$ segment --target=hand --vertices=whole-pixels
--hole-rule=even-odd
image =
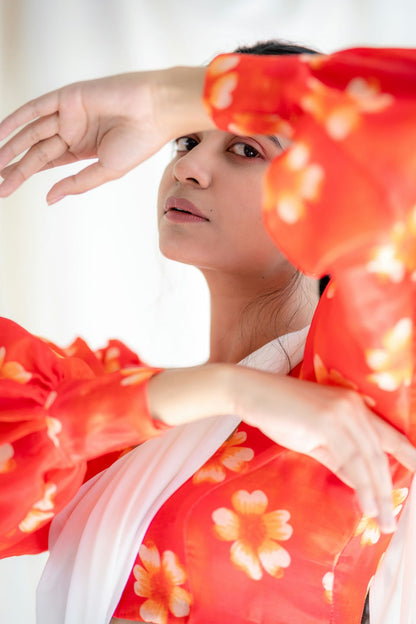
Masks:
[[[44,95],[25,104],[0,123],[0,140],[4,139],[20,127],[25,126],[0,148],[0,171],[5,180],[0,186],[0,197],[8,196],[33,174],[42,170],[86,159],[99,159],[76,174],[64,179],[52,187],[47,197],[48,203],[54,203],[69,194],[78,194],[120,177],[155,153],[168,141],[187,132],[215,127],[201,103],[205,68],[178,68],[164,70],[126,74],[97,80],[75,83]],[[16,164],[6,167],[14,158],[28,150]]]
[[[392,532],[395,526],[392,498],[392,482],[386,453],[390,454],[412,471],[416,471],[416,450],[404,436],[369,410],[359,394],[343,388],[328,386],[226,364],[212,364],[191,368],[167,370],[153,377],[148,384],[148,401],[152,415],[170,425],[177,425],[214,415],[236,414],[249,424],[256,427],[277,443],[290,449],[310,456],[326,466],[344,482],[356,491],[363,513],[377,518],[382,532]]]
[[[325,386],[288,377],[280,377],[254,371],[241,370],[241,378],[234,392],[236,399],[235,411],[249,424],[255,426],[277,443],[295,451],[309,455],[326,466],[348,485],[355,489],[363,512],[366,516],[376,517],[382,531],[391,532],[395,527],[392,499],[392,483],[386,452],[412,471],[416,471],[416,451],[407,438],[368,409],[359,394],[342,388]],[[243,378],[248,373],[251,377]]]

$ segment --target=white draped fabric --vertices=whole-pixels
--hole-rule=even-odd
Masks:
[[[85,484],[75,499],[53,522],[50,537],[50,556],[38,589],[38,624],[107,624],[116,608],[149,523],[163,503],[203,464],[232,433],[240,421],[238,417],[230,415],[213,417],[171,429],[158,438],[151,439],[120,459],[107,470]],[[307,328],[287,335],[266,345],[241,362],[243,365],[280,374],[288,374],[290,365],[295,366],[302,360]]]
[[[401,517],[396,531],[386,552],[383,557],[371,586],[370,597],[370,624],[415,624],[416,620],[416,480],[413,479],[412,487],[404,510]]]

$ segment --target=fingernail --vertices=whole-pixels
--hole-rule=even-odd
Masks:
[[[397,527],[397,526],[396,522],[394,518],[382,518],[380,517],[378,523],[379,521],[380,530],[384,533],[389,534],[394,533]]]
[[[62,200],[65,196],[66,195],[62,195],[55,198],[48,198],[47,201],[48,205],[50,206],[57,203]]]

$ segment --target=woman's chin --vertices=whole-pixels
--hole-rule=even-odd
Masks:
[[[164,246],[159,247],[161,253],[166,259],[185,264],[197,267],[198,268],[200,263],[199,262],[200,258],[198,259],[194,254],[186,253],[182,250]]]

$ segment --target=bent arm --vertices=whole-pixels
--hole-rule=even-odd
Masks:
[[[356,490],[364,514],[377,518],[382,530],[389,532],[394,529],[392,502],[392,484],[386,452],[391,454],[413,472],[416,468],[416,451],[404,436],[372,413],[358,394],[343,388],[324,386],[310,382],[225,364],[215,364],[192,368],[163,371],[148,381],[148,402],[152,415],[169,425],[177,425],[213,415],[236,414],[250,425],[256,427],[278,444],[294,451],[309,455],[325,465],[342,480]]]
[[[32,175],[41,170],[86,159],[97,159],[94,163],[72,176],[58,182],[50,191],[47,197],[49,203],[54,203],[66,195],[81,193],[122,176],[155,153],[167,142],[182,134],[215,127],[202,101],[205,68],[193,67],[175,67],[164,70],[132,73],[72,84],[37,98],[24,105],[0,123],[0,140],[5,139],[18,129],[23,127],[0,148],[0,170],[4,180],[0,187],[0,197],[7,197]],[[13,159],[22,156],[17,163],[9,166]]]

